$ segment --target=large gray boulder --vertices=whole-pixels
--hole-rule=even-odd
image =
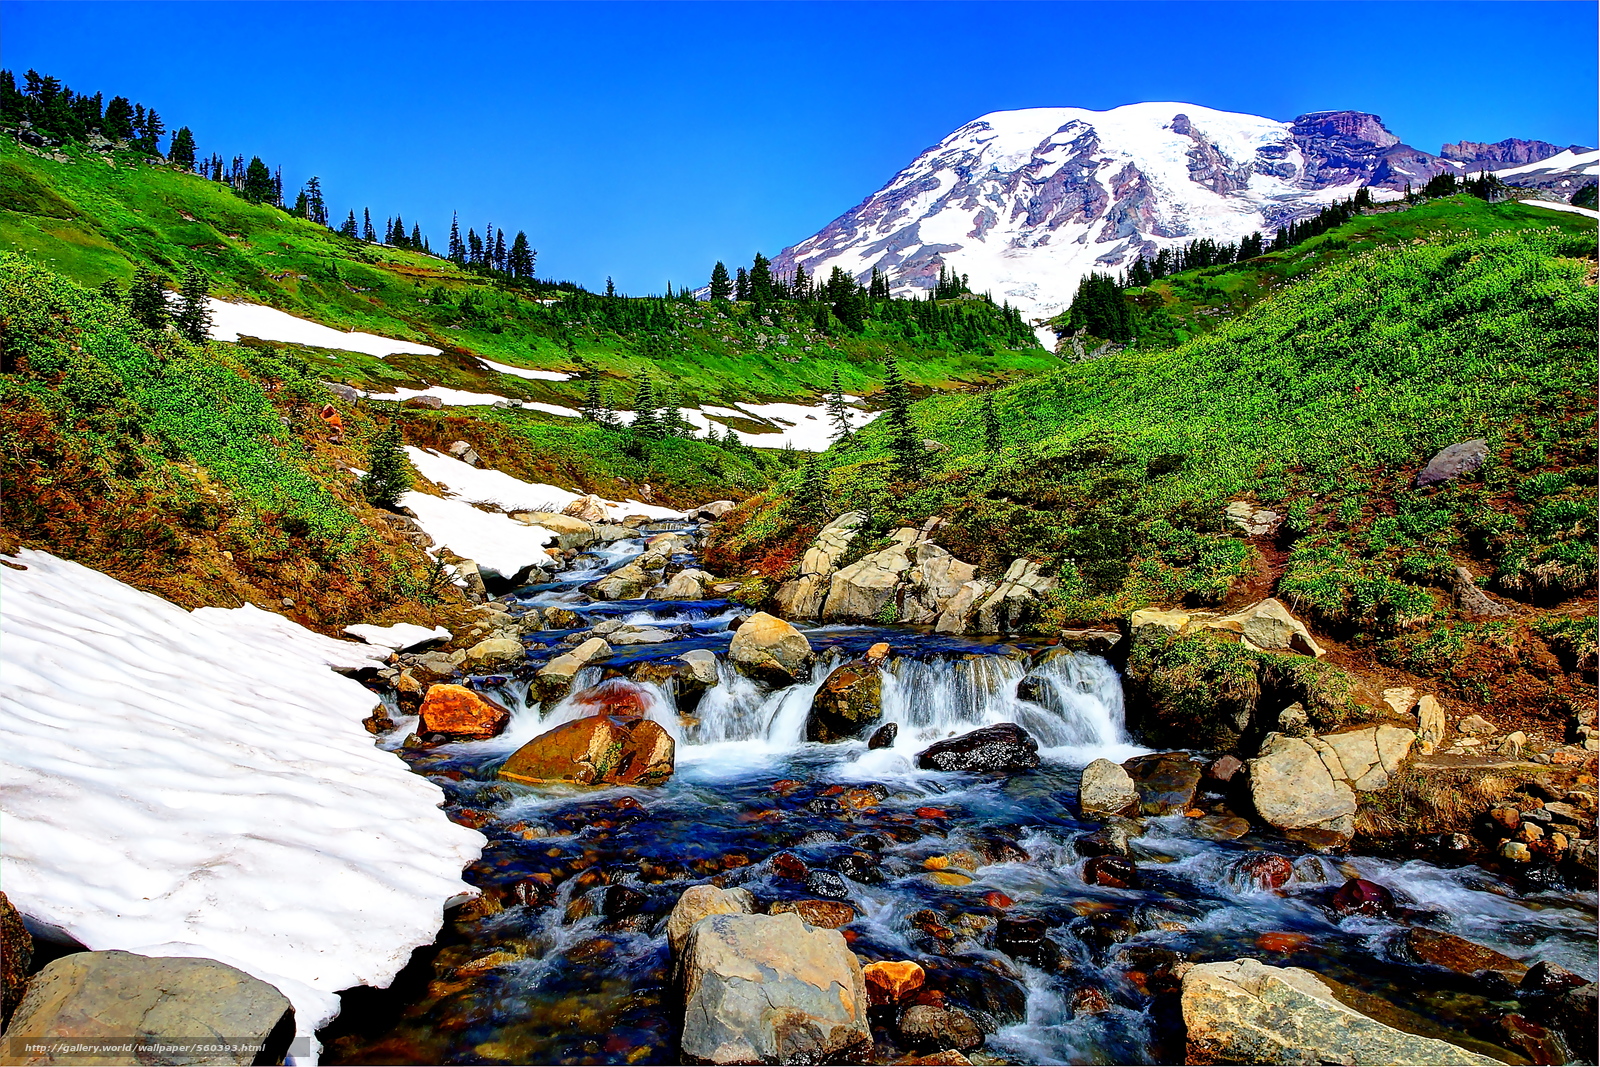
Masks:
[[[1337,1001],[1331,989],[1312,972],[1300,968],[1272,967],[1251,959],[1195,965],[1182,978],[1181,1008],[1187,1031],[1188,1063],[1274,1064],[1423,1065],[1491,1065],[1500,1063],[1450,1043],[1404,1032],[1368,1017]]]
[[[678,573],[663,586],[654,591],[654,596],[658,599],[680,601],[692,601],[704,599],[706,595],[706,587],[716,579],[706,571],[695,569],[687,569]]]
[[[1139,805],[1139,794],[1133,779],[1125,768],[1104,758],[1092,761],[1083,771],[1079,796],[1081,813],[1087,819],[1109,816],[1126,816],[1136,812]]]
[[[133,1062],[152,1064],[224,1064],[281,1063],[295,1030],[293,1010],[287,998],[274,987],[232,967],[209,959],[149,957],[121,951],[78,952],[55,960],[34,976],[5,1033],[12,1048],[36,1042],[49,1049],[62,1044],[146,1044],[192,1047],[197,1041],[216,1040],[203,1051],[135,1051],[123,1059],[43,1050],[8,1062],[50,1064]],[[227,1043],[249,1051],[214,1051]]]
[[[972,618],[978,607],[994,590],[994,584],[984,579],[974,578],[963,583],[943,605],[935,623],[935,631],[941,633],[967,633],[971,625]]]
[[[741,888],[726,890],[713,885],[695,885],[684,891],[669,915],[667,926],[669,945],[675,959],[681,959],[691,930],[696,923],[710,916],[720,914],[750,914],[754,909],[753,898],[749,891]]]
[[[1355,795],[1333,750],[1324,743],[1319,747],[1312,743],[1321,739],[1303,739],[1277,734],[1270,736],[1259,757],[1249,761],[1252,796],[1258,815],[1271,826],[1283,831],[1324,830],[1348,840],[1353,831],[1353,820],[1356,810]]]
[[[1032,560],[1020,558],[1013,562],[999,584],[977,608],[973,626],[974,632],[982,634],[998,634],[1028,632],[1038,619],[1042,598],[1056,588],[1057,581],[1044,573],[1042,564]]]
[[[839,516],[824,527],[802,557],[799,577],[780,586],[776,596],[776,603],[782,615],[798,618],[816,618],[820,616],[828,593],[830,583],[839,561],[849,549],[866,517],[861,511],[851,511]]]
[[[868,997],[860,964],[839,931],[813,928],[793,912],[774,915],[712,914],[692,924],[681,961],[685,1010],[681,1050],[694,1060],[719,1064],[837,1062],[866,1049],[871,1040],[868,1019]]]
[[[941,547],[927,540],[917,545],[915,562],[906,577],[908,587],[901,610],[900,622],[910,625],[923,625],[935,622],[965,585],[976,578],[976,567],[958,559]]]
[[[729,647],[729,658],[742,670],[758,678],[783,684],[790,684],[799,679],[812,662],[812,649],[806,637],[791,624],[768,613],[760,612],[748,619],[735,633]]]
[[[868,555],[833,574],[821,617],[826,620],[874,620],[889,606],[898,614],[897,593],[904,584],[918,546],[927,537],[921,530],[904,528],[895,532],[890,546]]]

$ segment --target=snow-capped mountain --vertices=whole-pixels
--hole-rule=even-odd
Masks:
[[[1373,115],[1351,111],[1313,113],[1288,122],[1179,103],[1136,103],[1101,112],[1074,108],[1043,108],[991,113],[965,125],[923,153],[879,191],[811,237],[783,251],[774,261],[775,272],[791,272],[797,262],[811,275],[839,266],[862,281],[876,268],[889,276],[895,293],[912,294],[931,288],[943,265],[968,276],[972,289],[1010,302],[1037,318],[1055,314],[1069,304],[1080,278],[1092,270],[1121,270],[1138,256],[1203,237],[1230,242],[1316,211],[1366,185],[1397,192],[1443,171],[1466,173],[1467,165],[1406,146]]]

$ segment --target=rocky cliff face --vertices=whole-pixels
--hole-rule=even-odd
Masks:
[[[973,289],[1016,304],[1033,316],[1051,316],[1068,305],[1080,279],[1091,270],[1121,270],[1140,255],[1202,237],[1230,241],[1308,215],[1366,185],[1397,191],[1447,170],[1463,174],[1465,166],[1403,144],[1375,115],[1354,111],[1319,112],[1286,122],[1177,103],[1138,103],[1102,112],[1071,108],[1044,108],[992,113],[967,124],[924,152],[878,191],[815,235],[783,251],[773,263],[778,271],[829,272],[835,265],[864,280],[876,267],[901,295],[930,289],[942,265],[967,275]]]
[[[1460,163],[1469,169],[1499,170],[1542,161],[1565,151],[1580,153],[1588,152],[1592,149],[1574,145],[1564,149],[1548,142],[1512,138],[1493,143],[1463,141],[1443,145],[1440,152],[1442,158]]]

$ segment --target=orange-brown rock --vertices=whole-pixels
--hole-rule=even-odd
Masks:
[[[597,715],[566,722],[524,744],[507,761],[498,774],[502,779],[525,784],[554,784],[599,785],[603,784],[658,785],[674,772],[675,743],[670,735],[655,721]]]
[[[897,1004],[921,989],[925,981],[925,972],[920,965],[912,961],[877,961],[865,966],[863,972],[871,1005],[878,1006]]]
[[[647,712],[645,692],[636,683],[624,678],[613,678],[575,694],[572,699],[588,715],[607,715],[622,719],[642,719]]]
[[[432,734],[444,735],[452,740],[480,740],[496,736],[503,731],[510,718],[510,712],[498,703],[464,686],[437,683],[429,688],[421,706],[417,734],[424,738]]]
[[[769,910],[769,914],[797,913],[803,921],[814,927],[830,929],[837,929],[854,921],[856,914],[854,908],[848,903],[815,899],[774,903]]]

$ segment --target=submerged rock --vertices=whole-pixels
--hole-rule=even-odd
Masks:
[[[5,1038],[20,1050],[23,1042],[124,1045],[133,1040],[187,1045],[206,1038],[240,1046],[239,1052],[153,1052],[103,1060],[65,1050],[31,1055],[25,1062],[40,1064],[96,1062],[133,1062],[167,1064],[245,1064],[282,1062],[295,1031],[293,1010],[286,996],[269,984],[219,962],[201,958],[149,957],[121,951],[78,952],[53,961],[33,978],[6,1031]]]
[[[937,742],[917,755],[917,764],[920,768],[947,771],[986,772],[1014,772],[1039,767],[1038,742],[1022,728],[1012,723],[1001,723]]]
[[[806,724],[806,741],[831,742],[858,737],[864,729],[882,717],[880,671],[862,659],[841,665],[831,673],[816,692]]]
[[[1137,793],[1139,814],[1155,816],[1186,812],[1192,805],[1201,779],[1202,769],[1186,752],[1172,752],[1136,757],[1123,764]]]
[[[682,964],[684,1016],[681,1044],[684,1055],[715,1064],[756,1063],[815,1063],[836,1061],[860,1052],[870,1044],[867,991],[859,962],[838,931],[809,928],[796,914],[748,915],[717,914],[694,923],[686,940]]]
[[[513,753],[498,773],[502,779],[524,784],[625,785],[655,785],[670,777],[674,768],[674,741],[664,728],[652,720],[611,715],[595,715],[567,722],[531,740]]]
[[[1432,1065],[1493,1065],[1499,1062],[1446,1042],[1403,1032],[1362,1014],[1336,1000],[1331,990],[1314,973],[1300,968],[1272,967],[1251,959],[1195,965],[1182,977],[1181,1010],[1187,1031],[1187,1063],[1275,1064]]]
[[[869,738],[868,749],[881,749],[893,747],[898,733],[898,723],[891,722],[878,727]]]
[[[425,739],[432,735],[440,735],[452,741],[480,740],[498,736],[509,722],[510,714],[507,709],[493,700],[464,686],[444,684],[430,686],[420,708],[417,734]]]
[[[1350,877],[1334,894],[1331,901],[1334,910],[1342,914],[1363,914],[1373,916],[1390,915],[1394,909],[1393,895],[1386,887],[1357,877]]]
[[[799,680],[813,659],[810,643],[800,631],[786,621],[763,611],[749,618],[735,633],[729,647],[728,657],[744,671],[758,678],[786,685]]]

